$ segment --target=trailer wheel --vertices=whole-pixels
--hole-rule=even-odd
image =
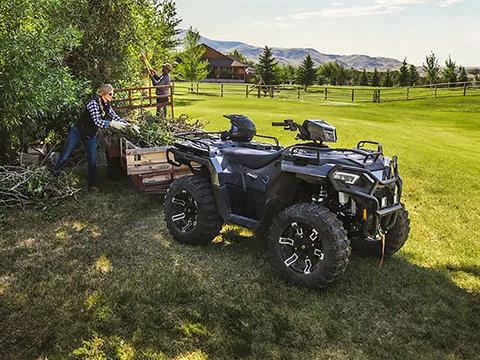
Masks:
[[[298,285],[313,288],[323,288],[337,279],[346,270],[350,253],[349,241],[342,223],[325,207],[309,203],[299,203],[287,208],[275,219],[270,228],[268,244],[268,254],[277,274],[288,282]]]
[[[172,236],[178,241],[185,244],[194,245],[203,245],[208,243],[214,239],[219,233],[224,223],[218,213],[212,191],[211,185],[209,181],[202,176],[193,176],[186,176],[172,182],[165,198],[165,220],[168,228]]]

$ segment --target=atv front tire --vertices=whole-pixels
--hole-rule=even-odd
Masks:
[[[408,239],[410,228],[410,222],[407,209],[403,206],[401,210],[398,212],[395,224],[385,235],[385,246],[384,255],[387,257],[391,256],[400,250]],[[351,242],[353,251],[359,255],[374,256],[381,257],[382,245],[380,240],[373,241],[373,240],[356,237],[352,237]]]
[[[165,220],[168,228],[172,236],[178,241],[185,244],[194,245],[205,245],[214,239],[219,233],[222,227],[223,222],[217,210],[212,190],[210,181],[203,177],[199,176],[186,176],[173,181],[168,190],[165,200]]]
[[[322,206],[309,203],[299,203],[291,206],[282,211],[272,224],[270,228],[268,243],[268,253],[270,260],[278,275],[289,283],[310,288],[323,288],[337,279],[346,270],[350,253],[349,241],[343,225],[332,212]]]

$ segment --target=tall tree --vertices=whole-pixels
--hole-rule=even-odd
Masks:
[[[409,79],[410,83],[408,83],[412,86],[416,85],[419,83],[420,77],[415,65],[411,64],[409,70]]]
[[[259,56],[259,62],[257,66],[257,71],[259,75],[263,80],[268,85],[276,83],[278,74],[277,68],[278,64],[277,60],[273,56],[271,50],[268,46],[265,46],[263,53]]]
[[[468,76],[464,66],[459,66],[459,72],[458,81],[461,82],[467,82],[468,80]]]
[[[336,85],[337,74],[339,70],[339,66],[337,63],[333,62],[330,62],[323,64],[319,67],[318,72],[319,76],[325,79],[328,84],[332,85]]]
[[[407,62],[405,57],[399,70],[398,82],[400,86],[408,86],[410,83],[410,77],[409,70],[407,66]]]
[[[278,72],[279,76],[279,81],[284,84],[293,84],[296,80],[297,69],[294,66],[290,64],[285,64],[287,65],[280,65],[278,66],[279,70]]]
[[[387,70],[384,75],[383,80],[383,84],[381,84],[385,87],[392,87],[393,85],[393,81],[389,70]]]
[[[433,51],[430,55],[426,56],[426,65],[424,62],[423,67],[426,72],[426,76],[427,80],[431,84],[435,83],[438,79],[438,75],[440,70],[440,67],[437,59]]]
[[[380,85],[380,77],[376,67],[372,75],[371,82],[371,86],[375,87],[379,87]]]
[[[363,71],[360,81],[360,85],[363,86],[367,86],[368,84],[368,77],[365,69],[363,69]]]
[[[191,26],[187,31],[183,41],[184,45],[184,50],[178,56],[180,61],[176,72],[181,80],[195,81],[199,81],[204,79],[208,74],[208,61],[203,59],[203,55],[205,52],[204,46],[199,43],[200,39],[200,35],[198,31]]]
[[[316,72],[315,70],[313,61],[310,55],[311,54],[307,54],[298,70],[298,83],[304,86],[304,90],[307,91],[307,87],[313,85],[316,79]]]
[[[451,58],[450,54],[448,58],[445,62],[445,67],[442,72],[445,80],[445,82],[452,83],[457,82],[456,64]]]

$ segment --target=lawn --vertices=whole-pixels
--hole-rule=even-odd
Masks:
[[[116,358],[125,359],[203,359],[471,359],[480,357],[480,161],[480,97],[461,97],[378,104],[360,104],[232,97],[192,95],[178,95],[176,113],[188,113],[195,119],[208,121],[207,129],[226,129],[228,124],[221,114],[244,113],[256,122],[259,133],[277,136],[284,145],[293,143],[293,134],[270,126],[270,122],[290,118],[300,121],[306,118],[322,118],[338,127],[339,146],[352,146],[361,139],[382,141],[386,154],[399,156],[399,168],[404,180],[404,200],[411,217],[411,236],[405,247],[380,269],[376,259],[353,256],[345,275],[326,291],[314,291],[288,286],[274,276],[266,258],[262,241],[241,228],[225,226],[221,235],[207,247],[192,247],[181,245],[172,240],[165,228],[161,196],[134,193],[128,180],[117,183],[101,182],[102,192],[96,195],[82,191],[76,199],[67,200],[57,206],[23,211],[2,211],[0,219],[0,359]]]

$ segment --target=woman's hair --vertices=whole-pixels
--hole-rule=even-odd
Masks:
[[[112,85],[108,84],[102,84],[97,90],[97,94],[98,96],[102,96],[107,94],[113,92],[114,89]]]

